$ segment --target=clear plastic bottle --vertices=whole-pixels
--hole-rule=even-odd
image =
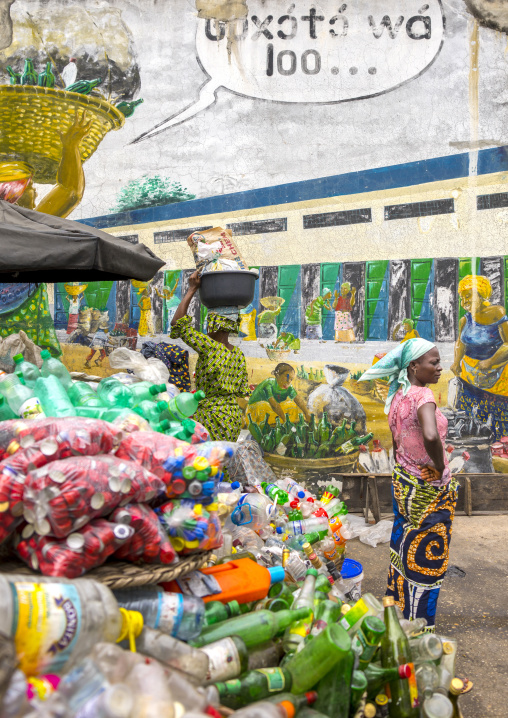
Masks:
[[[204,622],[205,606],[201,598],[166,592],[160,586],[145,586],[147,587],[119,590],[113,592],[119,606],[131,610],[137,611],[142,614],[145,626],[155,629],[184,641],[188,641],[199,635]]]
[[[20,667],[26,675],[30,676],[47,673],[57,673],[67,670],[88,655],[96,643],[103,641],[114,642],[120,637],[122,628],[122,617],[112,592],[101,583],[85,578],[76,581],[39,576],[35,578],[24,575],[0,574],[0,593],[2,608],[0,615],[0,632],[13,637],[18,644],[33,646],[32,650],[20,653]],[[60,648],[56,652],[50,649],[56,642]]]
[[[102,407],[101,403],[95,391],[89,383],[82,381],[76,381],[70,386],[67,391],[69,398],[74,406],[79,406]]]
[[[381,445],[379,440],[375,439],[373,442],[374,446],[372,450],[371,456],[374,466],[375,473],[381,473],[386,474],[390,473],[390,467],[388,459],[388,455],[385,449]]]
[[[144,655],[154,658],[167,667],[176,669],[189,676],[190,680],[197,684],[204,684],[209,670],[209,658],[204,652],[157,630],[145,627],[136,641],[137,650]]]
[[[134,402],[133,406],[137,406],[140,402],[145,401],[158,402],[158,395],[166,391],[166,384],[153,384],[148,381],[142,381],[137,383],[130,385],[130,389],[134,397]]]
[[[48,350],[41,350],[41,357],[43,361],[40,373],[42,377],[47,377],[53,375],[57,377],[66,389],[72,385],[72,379],[69,372],[62,362],[52,356]]]
[[[193,393],[183,392],[169,400],[169,412],[173,415],[176,420],[180,420],[191,417],[196,411],[198,409],[199,403],[202,399],[206,398],[205,391],[199,390]]]
[[[108,686],[101,692],[85,704],[76,714],[75,718],[130,718],[134,705],[134,697],[132,691],[127,685],[121,684]]]
[[[40,417],[45,416],[41,403],[34,395],[34,391],[21,383],[19,377],[14,374],[7,374],[0,377],[0,391],[5,398],[12,412],[18,417],[29,419],[36,416]]]
[[[27,683],[25,675],[21,670],[17,669],[13,674],[6,690],[3,696],[0,715],[4,718],[17,718],[28,712],[27,689]]]
[[[234,524],[238,526],[246,526],[254,531],[258,531],[267,525],[270,521],[271,517],[275,515],[276,509],[268,497],[257,493],[253,494],[246,493],[242,495],[234,511],[232,512],[231,519]]]
[[[50,375],[45,377],[40,377],[36,382],[33,391],[36,396],[39,400],[46,416],[59,417],[71,417],[76,416],[76,411],[70,400],[64,387],[59,379],[56,375]]]
[[[14,372],[22,382],[29,388],[33,388],[35,382],[40,375],[40,371],[36,365],[24,359],[23,354],[18,354],[13,357],[14,365],[15,363]]]
[[[308,533],[314,531],[318,531],[328,527],[328,519],[325,517],[319,517],[314,516],[308,519],[297,521],[289,521],[286,528],[287,533],[294,536]]]
[[[17,418],[17,416],[10,407],[7,401],[4,396],[0,395],[0,421],[8,420],[10,419]]]
[[[123,384],[117,379],[113,377],[109,377],[100,381],[97,390],[97,394],[103,406],[110,408],[117,407],[132,407],[134,400],[130,387]]]

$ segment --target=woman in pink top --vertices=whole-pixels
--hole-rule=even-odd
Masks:
[[[447,431],[447,420],[437,407],[433,392],[426,385],[437,383],[442,371],[438,349],[431,343],[421,338],[412,338],[400,345],[367,371],[359,380],[368,380],[378,377],[389,377],[391,381],[385,408],[393,438],[393,448],[396,461],[392,484],[394,512],[395,516],[390,545],[390,564],[387,593],[393,597],[407,619],[426,618],[428,632],[434,632],[437,600],[442,581],[447,569],[452,528],[457,496],[457,482],[451,477],[444,448]]]

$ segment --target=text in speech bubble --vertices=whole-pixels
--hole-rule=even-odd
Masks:
[[[294,3],[282,14],[278,0],[248,0],[249,14],[244,20],[230,23],[202,19],[198,21],[196,44],[199,62],[209,78],[201,88],[198,100],[137,138],[134,142],[153,136],[189,119],[215,102],[217,90],[222,87],[240,95],[272,101],[290,103],[336,103],[367,98],[388,92],[419,76],[433,63],[441,48],[444,36],[444,17],[440,0],[377,0],[337,4],[336,0],[324,0],[317,5],[304,0]]]

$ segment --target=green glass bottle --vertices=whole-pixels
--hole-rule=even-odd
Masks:
[[[360,670],[364,670],[374,658],[386,629],[383,621],[375,616],[367,616],[363,621],[353,640],[353,649],[359,657],[359,666]]]
[[[260,427],[252,419],[252,417],[249,417],[248,429],[254,440],[258,442],[261,445],[263,441],[263,433]]]
[[[292,432],[293,425],[291,421],[288,413],[286,413],[285,416],[284,426],[286,434]]]
[[[354,670],[352,675],[351,684],[351,697],[350,695],[351,706],[354,710],[356,708],[362,698],[363,694],[367,691],[367,687],[368,683],[365,674],[360,670]]]
[[[275,439],[275,432],[272,428],[269,433],[265,435],[262,447],[266,452],[271,453],[273,452],[276,446]]]
[[[298,422],[296,425],[296,429],[301,443],[304,445],[306,444],[308,436],[308,426],[305,421],[303,414],[300,414]]]
[[[461,694],[464,687],[464,683],[461,679],[457,678],[453,678],[450,685],[449,692],[449,699],[452,704],[453,708],[453,714],[452,718],[464,718],[459,703],[459,697]]]
[[[402,664],[398,666],[387,668],[383,668],[380,664],[372,662],[365,667],[364,674],[367,680],[369,697],[375,697],[382,687],[388,683],[399,681],[403,684],[408,685],[407,679],[411,677],[413,670],[411,664]]]
[[[21,74],[20,83],[22,85],[30,85],[32,86],[37,85],[37,75],[34,70],[33,61],[26,58],[23,73]]]
[[[289,671],[282,667],[271,667],[273,668],[257,669],[249,672],[240,678],[223,682],[215,683],[218,691],[221,704],[235,710],[253,702],[259,701],[272,694],[291,690],[292,679]]]
[[[313,688],[343,660],[345,656],[352,655],[351,648],[351,641],[345,630],[337,624],[331,624],[312,640],[306,643],[300,651],[293,655],[285,666],[292,676],[292,692],[296,694],[303,693]]]
[[[262,425],[261,428],[263,436],[267,436],[270,432],[272,427],[271,427],[268,414],[265,416],[265,420]]]
[[[373,437],[373,433],[370,433],[362,437],[356,436],[350,439],[345,442],[334,451],[342,455],[346,455],[354,452],[361,443],[367,445],[371,441]]]
[[[275,422],[274,436],[275,444],[276,448],[279,445],[284,435],[284,429],[279,416],[277,416]]]
[[[292,606],[293,609],[299,609],[304,608],[308,609],[308,614],[299,620],[294,622],[286,629],[283,640],[283,646],[286,654],[294,653],[305,640],[311,631],[314,615],[314,605],[315,585],[318,574],[316,569],[312,568],[307,570],[304,581],[299,594]]]
[[[356,420],[354,420],[347,429],[345,433],[345,439],[348,440],[357,436],[358,435],[355,429],[356,425]]]
[[[316,426],[315,414],[311,412],[310,416],[310,420],[308,423],[309,428],[309,432],[315,432]]]
[[[232,617],[240,615],[240,606],[237,601],[232,601],[224,604],[219,601],[212,601],[205,604],[205,616],[204,621],[205,625],[212,625],[228,619]]]
[[[319,442],[316,440],[314,432],[309,432],[307,448],[306,452],[307,458],[314,458],[316,457],[320,447]]]
[[[283,601],[286,603],[288,608],[291,608],[293,603],[293,594],[287,584],[280,582],[278,582],[270,586],[268,593],[268,598],[275,600],[275,599]]]
[[[140,105],[144,100],[140,98],[140,99],[132,101],[125,101],[119,102],[115,107],[127,118],[133,115],[136,107]]]
[[[336,427],[333,431],[330,440],[332,447],[336,447],[341,445],[346,439],[346,419],[344,419],[341,425]]]
[[[86,80],[79,80],[64,89],[67,91],[87,95],[97,86],[102,83],[102,79],[95,79],[90,81]]]
[[[396,612],[394,598],[386,595],[383,599],[384,613],[384,620],[386,631],[381,642],[381,661],[384,668],[398,668],[403,664],[411,663],[411,656],[408,638],[402,629]],[[400,678],[388,681],[391,695],[391,701],[390,714],[391,718],[418,718],[416,682],[413,675],[412,680],[408,681]]]
[[[318,699],[316,703],[316,709],[334,718],[348,718],[351,698],[351,689],[352,675],[355,657],[351,649],[341,655],[339,660],[332,670],[327,673],[321,680],[316,687],[318,694]],[[319,640],[319,636],[309,644]],[[338,624],[333,624],[333,628]]]
[[[54,88],[55,84],[55,77],[52,71],[51,62],[47,62],[46,67],[44,71],[38,75],[38,85],[42,87]]]
[[[281,611],[275,613],[265,609],[232,618],[217,624],[204,627],[200,635],[192,641],[192,645],[199,647],[231,635],[238,635],[245,643],[247,648],[258,645],[270,640],[281,633],[292,623],[308,616],[309,612],[307,608]]]
[[[9,75],[10,79],[10,84],[13,85],[17,85],[21,84],[21,73],[16,73],[11,66],[7,66],[6,69]]]
[[[325,444],[323,443],[329,442],[332,432],[332,427],[328,419],[327,411],[324,411],[322,418],[319,424],[319,440],[320,444]]]
[[[312,636],[313,638],[321,633],[328,625],[336,623],[341,614],[341,603],[340,603],[326,599],[320,602],[315,614],[315,620],[309,638]],[[328,585],[328,589],[330,589],[330,584],[327,578],[323,576]]]
[[[325,442],[320,445],[318,450],[316,453],[316,458],[325,458],[331,454],[332,448],[330,442]]]

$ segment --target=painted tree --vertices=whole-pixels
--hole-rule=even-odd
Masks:
[[[194,199],[196,195],[192,194],[178,182],[175,182],[168,178],[157,175],[150,177],[146,175],[138,179],[134,180],[130,182],[118,193],[115,206],[112,210],[117,212],[163,205]]]

